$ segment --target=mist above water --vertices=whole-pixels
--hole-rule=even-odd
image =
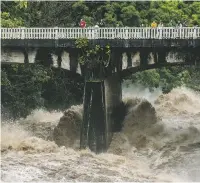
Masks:
[[[123,100],[129,106],[122,131],[114,134],[112,143],[107,153],[97,155],[87,150],[79,151],[79,133],[80,129],[79,124],[82,117],[82,105],[78,106],[73,106],[63,114],[59,112],[54,112],[50,113],[43,110],[36,110],[29,116],[25,119],[13,122],[3,121],[1,137],[2,166],[1,173],[1,180],[6,181],[109,181],[200,181],[200,94],[184,87],[174,89],[168,94],[162,94],[160,88],[151,93],[147,88],[132,84],[127,88],[125,82],[123,85]],[[62,138],[55,138],[55,127],[57,130],[57,134],[61,133],[65,140],[61,142]],[[62,124],[64,128],[58,128],[58,124]],[[63,143],[67,147],[59,146]],[[59,123],[60,116],[62,119]],[[56,140],[57,144],[52,140]]]

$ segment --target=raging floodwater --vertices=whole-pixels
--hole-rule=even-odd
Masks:
[[[88,150],[78,151],[79,142],[77,137],[78,131],[78,127],[73,123],[81,118],[82,112],[82,106],[74,106],[64,114],[63,122],[69,120],[70,131],[61,132],[68,140],[61,142],[62,138],[53,137],[58,133],[59,129],[55,132],[52,131],[58,123],[60,118],[63,114],[58,112],[49,113],[42,110],[36,110],[27,119],[16,121],[12,123],[8,121],[3,121],[1,132],[1,180],[6,182],[11,181],[15,182],[24,181],[101,181],[184,181],[200,181],[200,95],[191,90],[184,88],[179,88],[172,90],[168,95],[162,95],[159,89],[151,93],[146,89],[138,90],[135,85],[123,89],[123,96],[125,103],[129,104],[128,113],[125,118],[122,132],[114,134],[112,143],[107,153],[96,155]],[[58,147],[51,139],[56,139],[57,143],[64,144],[68,147]],[[133,96],[146,98],[146,100],[134,99]]]

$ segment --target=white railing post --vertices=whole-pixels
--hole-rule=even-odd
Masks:
[[[55,39],[58,39],[59,37],[58,31],[58,27],[54,27]]]
[[[21,39],[25,39],[25,27],[21,27]]]

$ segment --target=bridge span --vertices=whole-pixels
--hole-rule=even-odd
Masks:
[[[138,27],[106,28],[61,28],[55,27],[53,28],[1,28],[1,40],[2,50],[1,64],[10,63],[27,63],[43,64],[48,66],[61,67],[68,70],[73,73],[78,73],[85,78],[85,85],[83,103],[84,108],[83,121],[80,137],[80,147],[83,148],[89,147],[92,151],[99,152],[106,151],[111,141],[114,127],[119,121],[119,119],[115,119],[114,112],[119,111],[122,101],[121,80],[125,77],[136,72],[155,68],[166,67],[181,65],[200,65],[200,27],[190,27],[176,28],[168,27],[158,28]],[[75,41],[81,38],[85,38],[89,40],[89,45],[91,49],[96,45],[100,45],[102,48],[109,44],[111,53],[110,58],[107,64],[99,64],[94,57],[95,68],[90,68],[86,65],[82,65],[77,61],[81,54],[80,49],[76,48]]]

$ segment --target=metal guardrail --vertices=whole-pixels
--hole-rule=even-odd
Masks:
[[[200,27],[184,27],[180,28],[170,27],[155,28],[145,27],[132,27],[110,28],[100,28],[96,27],[90,28],[62,28],[58,27],[50,28],[35,28],[1,28],[1,39],[76,39],[80,38],[85,37],[89,39],[200,39]]]

